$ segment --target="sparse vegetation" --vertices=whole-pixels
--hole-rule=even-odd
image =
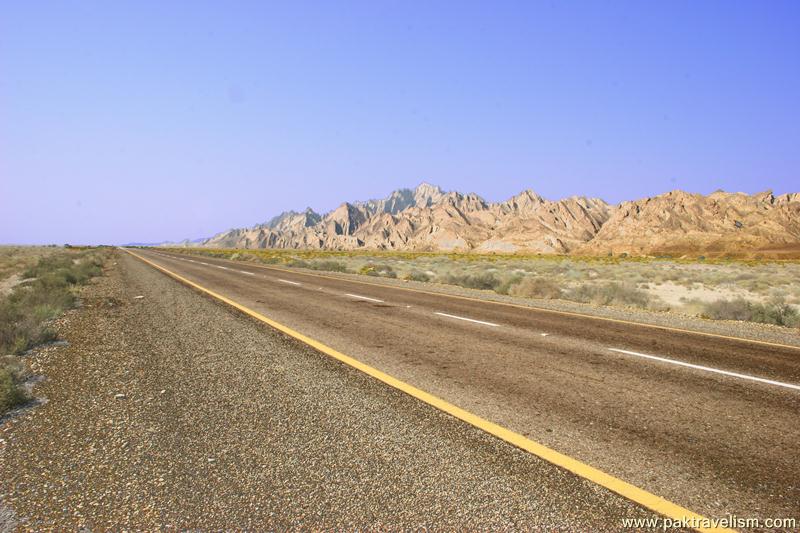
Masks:
[[[386,277],[390,278],[394,278],[398,277],[392,266],[385,264],[367,264],[362,267],[359,271],[359,273],[370,276]]]
[[[562,291],[559,285],[553,281],[548,279],[537,277],[527,277],[522,279],[519,283],[512,285],[509,291],[510,295],[529,298],[552,299],[562,298]]]
[[[337,272],[348,272],[347,266],[344,263],[336,261],[329,261],[315,261],[308,264],[308,268],[315,270]]]
[[[774,299],[765,303],[758,303],[750,302],[741,298],[731,300],[723,299],[704,304],[702,314],[706,318],[721,320],[728,320],[749,321],[791,327],[800,326],[800,314],[792,305],[788,304],[781,298]]]
[[[611,282],[598,285],[583,284],[567,292],[567,299],[575,301],[600,305],[609,305],[630,306],[642,308],[648,308],[651,304],[649,295],[631,284]]]
[[[21,273],[27,268],[34,264],[42,257],[48,256],[61,249],[51,246],[0,246],[0,282],[14,274]]]
[[[410,281],[424,282],[428,282],[432,279],[427,273],[418,271],[415,270],[407,274],[403,279]]]
[[[297,268],[310,268],[310,263],[304,260],[300,259],[290,259],[290,260],[286,262],[286,266]]]
[[[9,295],[0,298],[0,354],[21,354],[33,347],[55,339],[55,333],[49,326],[49,321],[77,303],[73,287],[87,282],[90,278],[102,274],[103,252],[59,250],[42,256],[22,272],[23,282],[15,286]],[[7,356],[0,367],[0,414],[25,400],[25,396],[18,384],[22,374],[18,367],[9,363]]]
[[[472,274],[449,274],[446,279],[446,283],[474,289],[487,290],[496,290],[503,282],[493,274],[488,272]]]

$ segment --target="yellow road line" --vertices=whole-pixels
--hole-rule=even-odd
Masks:
[[[738,337],[647,323],[621,319],[591,315],[583,313],[544,308],[486,299],[457,295],[414,288],[383,284],[315,273],[303,272],[292,269],[256,264],[247,263],[248,266],[298,275],[315,277],[339,281],[343,281],[384,288],[407,291],[430,295],[505,306],[528,310],[583,318],[645,327],[662,330],[724,339],[794,350],[800,350],[800,346],[790,345],[759,340],[743,337]],[[213,259],[221,259],[214,256]],[[222,260],[235,262],[227,259]]]
[[[697,523],[711,522],[705,517],[619,479],[611,475],[549,448],[501,426],[480,417],[359,361],[263,315],[175,273],[129,250],[123,250],[179,281],[219,300],[293,338],[335,359],[415,398],[534,455],[618,494],[640,505],[674,521],[683,520],[691,520]],[[696,528],[697,531],[734,531],[726,528]]]

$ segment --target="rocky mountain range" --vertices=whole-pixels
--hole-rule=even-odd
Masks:
[[[776,196],[769,191],[752,195],[717,191],[707,196],[677,190],[653,197],[622,203],[614,208],[610,217],[592,239],[579,248],[579,252],[589,254],[608,252],[642,255],[700,252],[712,255],[746,255],[759,252],[772,256],[800,256],[800,194],[794,193]]]
[[[529,189],[503,202],[489,203],[478,195],[444,191],[425,182],[414,189],[400,189],[383,199],[342,204],[326,214],[319,214],[309,208],[302,212],[288,211],[254,227],[225,231],[195,245],[207,247],[255,248],[334,249],[339,250],[368,249],[434,251],[457,251],[599,255],[627,253],[633,255],[708,253],[742,255],[759,252],[775,255],[800,254],[800,193],[774,196],[771,192],[751,195],[718,191],[707,196],[677,191],[612,206],[601,199],[575,196],[555,201],[545,199]]]

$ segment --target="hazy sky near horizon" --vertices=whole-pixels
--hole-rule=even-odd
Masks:
[[[777,193],[800,191],[800,1],[547,2],[167,2],[3,2],[0,6],[0,243],[118,243],[204,237],[228,228],[258,224],[285,209],[328,211],[343,201],[383,197],[393,190],[427,181],[449,190],[478,193],[490,201],[503,200],[528,187],[551,199],[574,195],[597,196],[614,203],[679,188],[704,194],[720,188],[751,193],[771,188]]]

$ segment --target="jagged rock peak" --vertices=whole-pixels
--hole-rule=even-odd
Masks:
[[[414,207],[429,207],[440,202],[445,195],[445,192],[439,187],[426,182],[422,182],[413,190]]]
[[[475,250],[486,252],[517,252],[598,254],[619,253],[647,255],[695,253],[740,254],[744,251],[765,250],[783,254],[796,249],[800,256],[800,193],[787,193],[776,196],[770,191],[755,194],[716,192],[706,196],[679,190],[626,202],[613,206],[598,198],[575,196],[555,201],[548,200],[531,190],[525,190],[503,202],[489,203],[475,193],[446,192],[436,186],[423,182],[413,189],[398,189],[382,199],[342,204],[325,215],[319,215],[310,208],[303,212],[288,211],[259,226],[222,232],[200,244],[209,247],[346,249]]]

